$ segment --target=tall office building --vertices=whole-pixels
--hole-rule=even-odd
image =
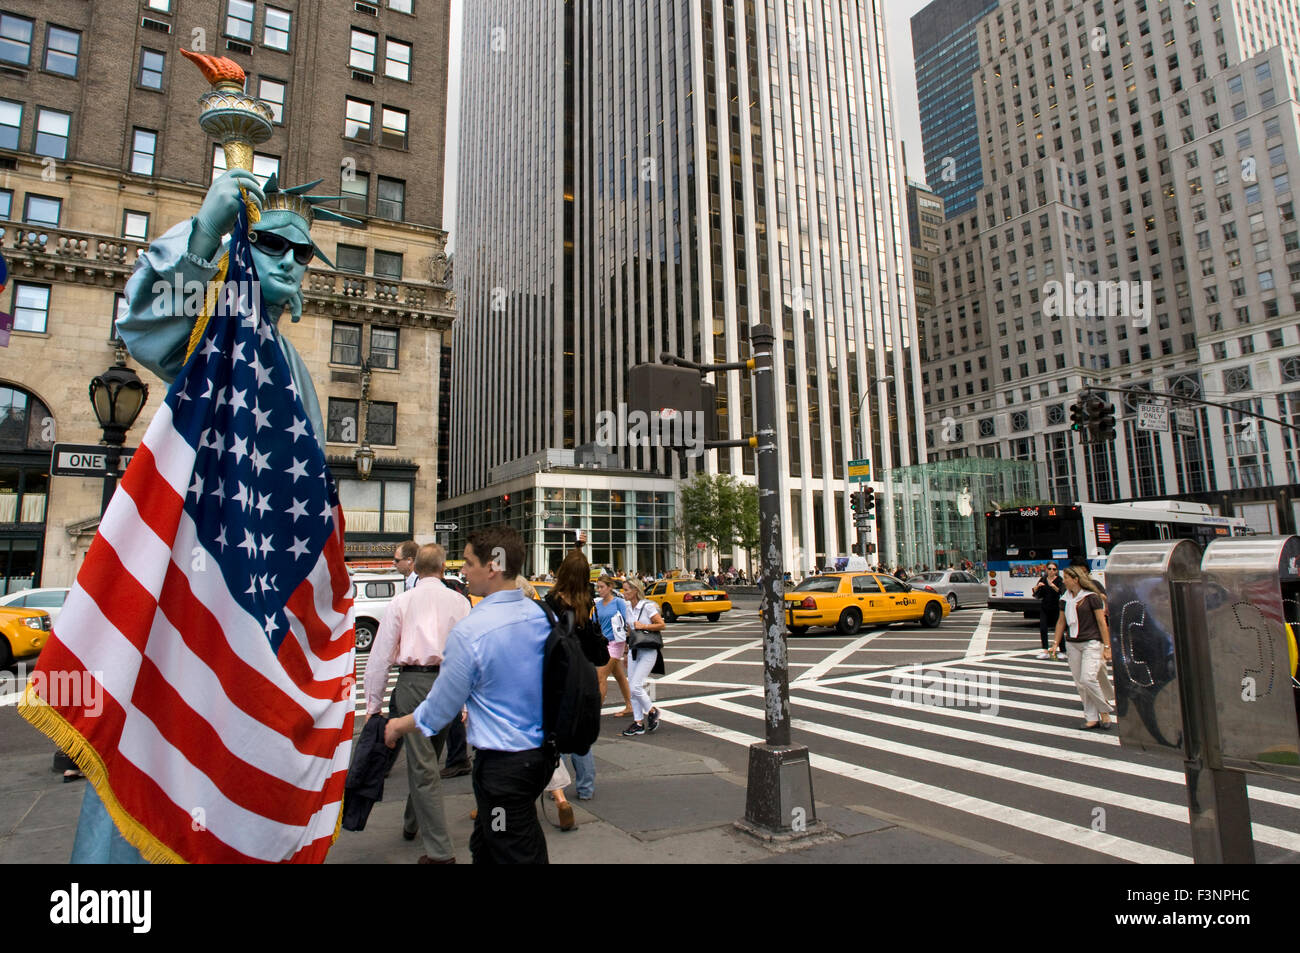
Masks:
[[[499,0],[466,6],[456,281],[461,310],[454,335],[452,506],[465,514],[499,500],[522,458],[541,468],[583,462],[597,436],[597,414],[626,400],[627,369],[669,351],[700,362],[740,360],[750,324],[769,323],[777,333],[776,365],[783,401],[778,433],[788,492],[782,495],[782,528],[790,564],[802,566],[847,550],[854,538],[845,482],[847,460],[864,452],[879,470],[919,460],[920,373],[911,296],[901,163],[893,133],[881,3],[856,2],[592,0],[580,3]],[[754,431],[747,384],[734,374],[718,379],[717,404],[722,439],[738,439]],[[677,459],[661,449],[616,447],[619,467],[682,478]],[[751,452],[732,448],[689,464],[753,479]],[[507,513],[529,532],[557,510],[539,498],[529,511]],[[629,540],[610,560],[643,569]],[[858,414],[870,380],[893,379],[872,392],[871,413]],[[608,500],[569,500],[581,510]]]
[[[910,20],[926,173],[929,184],[941,196],[950,215],[958,215],[970,210],[983,183],[980,149],[975,123],[976,103],[971,81],[981,65],[976,29],[983,16],[997,6],[997,0],[934,0]]]
[[[198,48],[237,61],[247,73],[247,91],[271,104],[275,120],[270,138],[257,147],[253,171],[295,185],[324,176],[317,193],[344,192],[346,210],[363,223],[355,229],[320,221],[313,237],[335,266],[313,260],[304,280],[302,321],[279,325],[310,369],[326,419],[329,460],[346,510],[348,557],[391,556],[395,541],[431,533],[436,501],[434,428],[439,395],[439,344],[453,311],[440,226],[449,13],[443,0],[356,1],[336,9],[297,0],[99,0],[95,3],[3,0],[0,10],[0,236],[10,273],[2,308],[16,317],[12,337],[0,353],[0,590],[70,583],[96,529],[102,481],[50,474],[51,441],[94,444],[102,437],[86,395],[89,380],[115,362],[114,320],[138,254],[174,224],[195,215],[214,176],[224,170],[224,153],[198,126],[198,97],[211,87],[179,50]],[[167,392],[163,383],[141,368],[151,396],[128,440],[137,441]],[[371,472],[359,470],[357,452],[365,441],[376,456]]]
[[[972,455],[1046,461],[1050,494],[1060,501],[1182,497],[1243,515],[1260,531],[1295,530],[1300,479],[1300,443],[1293,432],[1239,413],[1245,409],[1290,422],[1300,419],[1300,246],[1292,177],[1300,173],[1300,108],[1296,99],[1300,36],[1293,5],[1278,3],[1155,4],[1144,0],[1096,3],[1005,2],[979,24],[982,69],[976,82],[986,184],[974,209],[946,220],[936,270],[936,320],[929,329],[926,381],[930,446],[940,456]],[[1085,382],[1119,388],[1117,441],[1083,448],[1068,430],[1067,408]],[[1141,429],[1137,409],[1148,393],[1182,395],[1232,405],[1232,410],[1192,406],[1171,414],[1169,433]]]

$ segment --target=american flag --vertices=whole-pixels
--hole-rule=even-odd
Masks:
[[[1096,525],[1096,534],[1098,543],[1104,545],[1109,545],[1111,542],[1111,536],[1108,523],[1099,521]]]
[[[227,279],[201,341],[157,412],[105,515],[37,668],[43,690],[24,699],[23,714],[73,755],[92,781],[122,834],[150,860],[201,862],[321,862],[336,836],[354,724],[354,627],[337,491],[292,379],[276,330],[264,316],[252,266],[245,214],[241,213],[231,244]],[[71,674],[84,680],[78,697],[66,690]]]

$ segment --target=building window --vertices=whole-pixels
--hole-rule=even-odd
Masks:
[[[13,193],[11,189],[0,189],[0,220],[7,220],[11,218]]]
[[[71,114],[46,108],[38,108],[35,142],[33,150],[36,154],[64,160],[67,156]]]
[[[344,134],[345,138],[367,142],[371,141],[371,131],[373,107],[371,103],[347,97],[346,104],[345,129]]]
[[[376,250],[374,260],[374,276],[391,278],[401,280],[403,271],[403,254],[379,250]]]
[[[286,84],[282,81],[261,77],[259,77],[258,98],[266,102],[271,106],[273,114],[273,121],[277,124],[283,124],[283,111],[286,94]]]
[[[367,441],[372,444],[382,446],[396,446],[395,428],[397,403],[371,402],[369,406],[367,421]]]
[[[411,44],[389,38],[386,41],[385,75],[394,78],[404,81],[410,81],[410,69],[412,50]]]
[[[388,0],[388,7],[395,11],[409,14],[413,12],[413,0]]]
[[[361,329],[359,325],[335,322],[332,327],[331,363],[359,366],[361,362],[360,348],[361,334]]]
[[[23,108],[22,103],[6,100],[0,100],[0,148],[12,150],[18,150]]]
[[[265,13],[263,39],[263,46],[286,52],[289,48],[292,15],[290,11],[268,6]]]
[[[123,318],[129,313],[129,309],[124,292],[114,294],[114,306],[112,316],[110,322],[110,328],[109,341],[114,343],[120,340],[120,336],[117,330],[117,322]]]
[[[145,48],[141,52],[139,84],[145,88],[162,91],[165,61],[165,53]]]
[[[25,198],[23,222],[27,223],[54,227],[58,227],[60,223],[62,199],[36,195],[28,193]]]
[[[366,247],[345,245],[340,243],[336,247],[335,261],[337,270],[364,274],[366,269]]]
[[[170,12],[171,0],[147,0],[147,6],[149,9],[166,13]]]
[[[405,181],[379,176],[378,180],[377,205],[376,214],[381,218],[393,221],[404,221],[405,187]]]
[[[340,202],[339,209],[348,214],[366,214],[368,209],[368,195],[369,173],[357,173],[352,170],[343,170],[340,191],[345,196]]]
[[[132,155],[130,169],[132,173],[144,175],[152,175],[154,171],[154,164],[157,136],[155,132],[138,128],[134,130]]]
[[[372,367],[385,369],[396,370],[398,366],[398,352],[399,330],[394,328],[386,328],[372,327],[371,331],[370,352],[369,359]]]
[[[33,25],[31,20],[6,13],[0,13],[0,61],[24,67],[30,66]]]
[[[351,32],[351,40],[349,64],[352,68],[371,73],[375,71],[375,62],[377,47],[377,35],[353,28]]]
[[[359,401],[330,397],[328,401],[327,442],[356,443],[359,437],[357,426],[359,407]]]
[[[280,158],[276,156],[258,153],[254,153],[253,172],[264,185],[270,175],[279,173]],[[224,149],[219,145],[214,145],[212,173],[213,180],[224,173],[227,167]]]
[[[403,149],[407,147],[407,134],[409,115],[406,111],[384,106],[381,111],[382,120],[381,139],[382,145]]]
[[[124,238],[146,241],[148,235],[149,213],[125,210],[123,218],[122,234]]]
[[[44,67],[47,71],[70,77],[76,77],[78,72],[78,62],[81,33],[49,24],[47,31]]]
[[[365,533],[383,533],[405,536],[411,535],[411,510],[412,484],[408,481],[339,479],[337,484],[345,521],[350,531]]]
[[[16,283],[13,304],[14,330],[44,333],[47,329],[50,297],[49,286],[20,283]]]
[[[253,25],[255,13],[255,4],[246,0],[229,0],[225,29],[225,35],[246,42],[251,42],[253,37]]]

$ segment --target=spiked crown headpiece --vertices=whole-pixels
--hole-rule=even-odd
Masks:
[[[332,268],[336,267],[311,238],[310,227],[315,219],[334,221],[358,227],[362,222],[332,209],[320,207],[320,203],[340,200],[346,197],[341,195],[309,195],[308,191],[321,183],[321,179],[290,188],[280,188],[277,175],[273,173],[268,179],[263,190],[265,197],[259,221],[250,225],[250,231],[298,232],[298,241],[303,244],[311,244],[317,256]]]

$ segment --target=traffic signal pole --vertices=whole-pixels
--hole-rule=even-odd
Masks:
[[[702,375],[719,371],[750,370],[756,435],[742,440],[705,442],[706,449],[742,446],[756,450],[760,530],[760,584],[763,632],[763,670],[765,741],[750,746],[745,818],[736,822],[737,827],[767,841],[799,838],[817,829],[809,752],[806,746],[791,744],[788,657],[785,635],[782,534],[780,506],[781,476],[777,431],[776,388],[774,365],[775,334],[769,325],[756,325],[749,327],[750,361],[734,364],[700,365],[666,353],[661,355],[661,362],[697,369]]]

